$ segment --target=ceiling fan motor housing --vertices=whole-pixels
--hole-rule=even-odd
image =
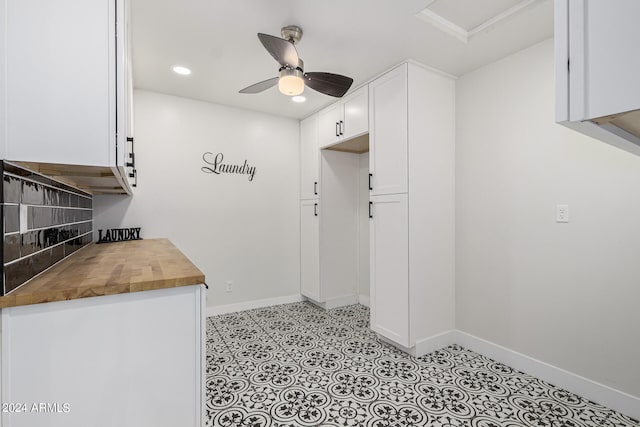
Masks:
[[[283,39],[287,40],[293,43],[294,45],[300,41],[303,35],[303,31],[300,27],[293,25],[289,26],[286,26],[281,29],[281,34]]]

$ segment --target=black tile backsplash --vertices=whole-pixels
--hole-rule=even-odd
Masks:
[[[93,227],[92,195],[39,174],[7,162],[0,161],[2,166],[3,182],[1,203],[2,211],[2,233],[5,241],[2,246],[3,270],[0,276],[0,293],[5,294],[13,290],[33,277],[92,241]]]

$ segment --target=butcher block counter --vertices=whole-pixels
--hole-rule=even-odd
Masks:
[[[14,291],[0,298],[0,308],[10,307],[99,296],[193,285],[204,283],[204,274],[167,239],[148,239],[142,240],[88,245]]]
[[[205,414],[205,369],[206,293],[203,274],[167,239],[144,240],[88,245],[1,299],[0,397],[11,406],[0,414],[0,425],[15,427],[45,426],[50,427],[141,427],[202,427]]]

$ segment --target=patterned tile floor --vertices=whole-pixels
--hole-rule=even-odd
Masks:
[[[324,426],[408,427],[412,426],[463,427],[535,426],[540,427],[601,427],[640,426],[637,421],[459,346],[452,346],[415,359],[378,340],[368,327],[369,313],[367,307],[356,305],[326,311],[308,303],[294,303],[207,318],[207,426],[243,427]]]

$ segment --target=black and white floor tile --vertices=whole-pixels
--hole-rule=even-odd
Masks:
[[[369,311],[365,306],[355,305],[326,311],[309,303],[294,303],[207,318],[207,426],[238,427],[310,427],[314,426],[353,427],[508,427],[525,426],[550,427],[640,427],[640,423],[623,415],[483,356],[458,346],[451,346],[418,358],[412,357],[379,340],[369,328]]]

